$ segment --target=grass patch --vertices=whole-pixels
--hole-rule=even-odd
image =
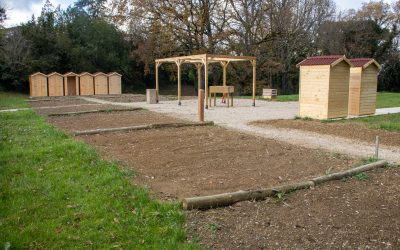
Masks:
[[[377,108],[385,108],[396,107],[400,107],[400,93],[386,92],[379,92],[377,96]]]
[[[27,108],[28,106],[26,100],[28,97],[27,95],[19,94],[20,93],[6,92],[0,92],[0,109],[8,109],[23,108]]]
[[[383,129],[385,130],[399,132],[400,130],[400,113],[396,113],[398,114],[391,114],[375,116],[356,118],[345,120],[332,121],[335,122],[356,123],[360,123],[365,125],[372,129]]]
[[[299,96],[298,94],[294,94],[292,95],[278,95],[276,100],[280,102],[292,102],[297,101],[299,100]]]
[[[193,243],[187,242],[183,227],[184,215],[178,205],[173,203],[161,203],[151,199],[145,189],[134,186],[130,181],[131,172],[122,170],[114,163],[102,160],[91,146],[76,141],[49,125],[31,110],[0,114],[0,248],[23,249],[27,248],[42,249],[108,249],[112,248],[135,249],[192,249],[198,247]]]
[[[355,177],[360,181],[365,181],[369,180],[369,176],[365,173],[364,172],[362,173],[356,174]]]

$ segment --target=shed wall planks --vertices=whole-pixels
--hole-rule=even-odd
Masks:
[[[80,95],[94,95],[94,79],[92,75],[90,74],[84,74],[79,76],[80,91]]]
[[[355,67],[351,69],[350,85],[349,108],[349,115],[357,115],[355,116],[374,114],[376,111],[377,84],[377,77],[379,72],[379,68],[374,64],[370,64],[367,68],[363,69],[362,67]]]
[[[342,61],[334,67],[332,67],[330,77],[329,90],[328,113],[327,118],[346,117],[348,114],[349,85],[350,70],[350,66],[346,62]]]
[[[48,76],[48,95],[51,96],[64,96],[64,87],[63,76],[58,74],[53,74]]]
[[[95,95],[107,95],[108,93],[108,79],[107,75],[103,74],[99,74],[94,76],[95,88]]]
[[[30,96],[33,97],[37,97],[48,96],[48,93],[47,76],[43,74],[38,73],[40,74],[34,74],[29,77],[30,83]]]
[[[120,94],[122,93],[121,86],[121,76],[117,74],[111,74],[108,76],[109,90],[109,94]]]

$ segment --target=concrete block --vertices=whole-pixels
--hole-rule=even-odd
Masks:
[[[156,104],[157,102],[157,96],[156,89],[146,89],[146,99],[148,104]]]

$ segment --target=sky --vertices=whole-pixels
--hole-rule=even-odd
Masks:
[[[27,21],[31,19],[32,15],[39,16],[42,8],[46,0],[0,0],[0,2],[4,3],[6,7],[8,19],[5,21],[4,25],[7,27],[11,27]],[[362,3],[370,0],[335,0],[336,4],[339,9],[348,9],[352,8],[356,9],[360,7]],[[49,0],[56,8],[60,4],[62,9],[67,7],[75,1],[73,0]],[[392,2],[389,0],[385,0],[385,2]]]

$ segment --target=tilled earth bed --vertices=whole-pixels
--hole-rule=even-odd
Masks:
[[[90,103],[92,104],[84,104],[75,106],[63,107],[57,107],[57,106],[49,108],[34,108],[34,109],[38,114],[43,115],[47,115],[64,113],[71,112],[89,111],[100,110],[108,110],[106,111],[119,110],[125,109],[127,110],[132,109],[132,107],[128,107],[112,105],[104,104],[94,104]]]
[[[53,116],[47,118],[50,123],[65,130],[70,131],[87,130],[105,128],[111,128],[141,125],[160,123],[168,123],[185,122],[185,121],[148,111],[144,110],[135,110],[133,111],[115,111],[96,113],[92,113],[79,115],[67,116]]]
[[[396,132],[392,132],[380,129],[373,129],[369,128],[365,125],[357,123],[325,123],[317,121],[291,120],[270,120],[266,121],[260,121],[250,123],[255,126],[266,127],[271,126],[279,128],[294,129],[313,132],[323,134],[327,134],[361,141],[373,144],[375,143],[376,136],[380,136],[380,143],[384,145],[393,146],[400,146],[400,133]]]
[[[59,98],[43,99],[39,101],[30,101],[29,104],[31,107],[36,108],[48,107],[65,106],[80,105],[84,104],[88,104],[92,103],[85,100],[76,98],[65,97],[63,98]]]
[[[304,180],[311,177],[348,168],[355,164],[355,160],[317,150],[313,150],[289,145],[284,143],[235,132],[219,127],[188,127],[182,128],[155,129],[131,132],[102,134],[79,137],[84,141],[95,146],[108,158],[121,161],[132,167],[138,174],[134,182],[149,186],[156,195],[162,198],[178,198],[202,195],[207,195],[239,190],[271,187],[276,185]]]
[[[195,210],[187,213],[187,228],[192,239],[198,239],[208,249],[400,249],[400,167],[377,170],[367,173],[368,179],[363,181],[356,177],[350,179],[328,183],[310,190],[304,190],[289,194],[280,199],[270,199],[259,202],[242,202],[229,207],[203,211]]]

